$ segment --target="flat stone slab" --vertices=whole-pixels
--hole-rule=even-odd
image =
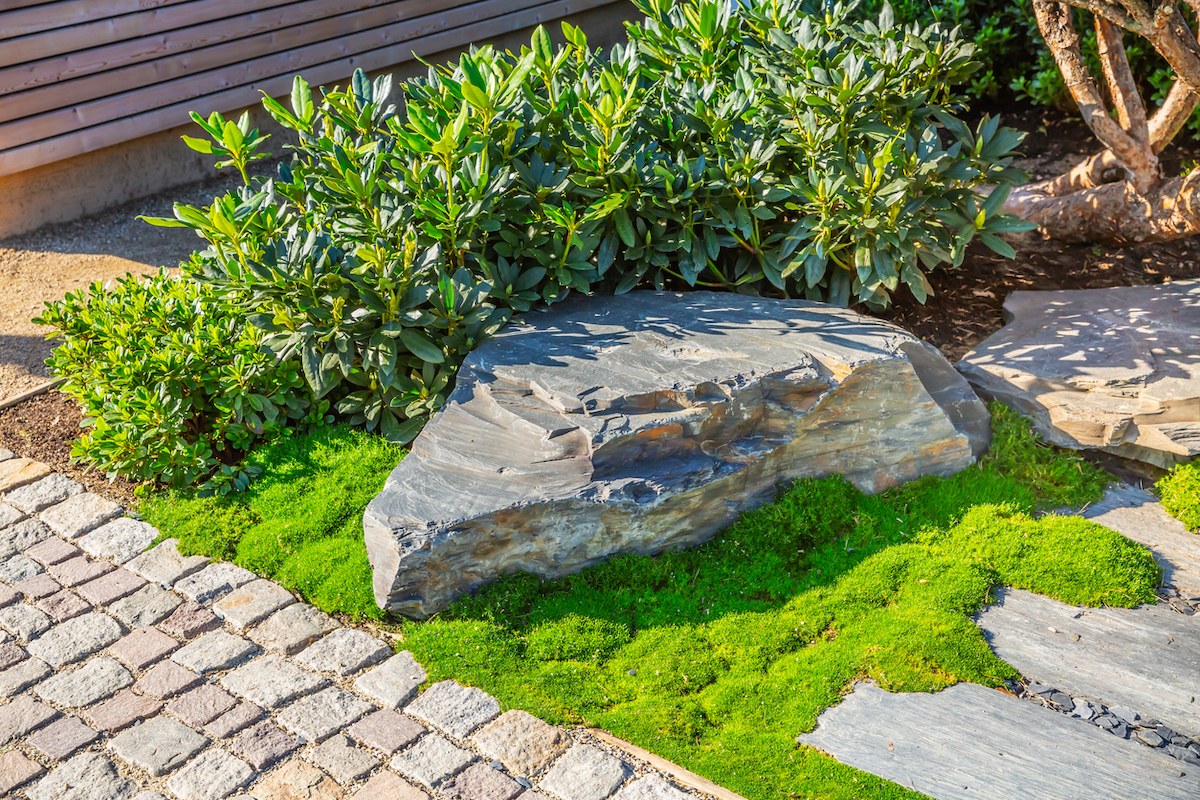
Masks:
[[[308,647],[295,657],[297,662],[312,669],[324,672],[333,672],[341,676],[351,675],[371,664],[378,662],[392,653],[391,649],[380,640],[364,632],[348,628],[339,628]]]
[[[80,708],[104,699],[133,683],[132,675],[126,668],[107,656],[101,656],[92,659],[76,670],[57,673],[43,681],[35,687],[35,693],[44,700],[55,705],[71,708]]]
[[[624,551],[647,554],[704,542],[748,510],[772,501],[779,485],[801,477],[840,474],[866,491],[879,491],[926,474],[948,475],[971,464],[987,448],[991,424],[985,407],[937,350],[892,325],[824,304],[755,298],[732,294],[635,292],[617,297],[574,297],[515,322],[467,356],[445,407],[429,422],[364,515],[364,534],[379,605],[412,617],[428,617],[462,594],[514,569],[559,578]]]
[[[140,787],[133,781],[121,775],[111,760],[101,753],[84,751],[54,769],[26,792],[28,800],[127,800],[137,794]]]
[[[202,569],[209,563],[210,559],[205,556],[184,556],[179,553],[178,547],[179,539],[171,538],[163,541],[154,547],[140,554],[127,563],[126,567],[149,581],[168,587],[173,586],[177,581]]]
[[[354,688],[386,708],[398,709],[407,702],[427,679],[427,673],[415,660],[411,652],[403,651],[392,656],[378,666],[358,677],[354,683]]]
[[[276,611],[296,601],[289,591],[273,581],[258,578],[236,589],[213,604],[213,612],[237,629],[243,631],[252,625],[263,620]]]
[[[254,770],[245,762],[224,750],[214,749],[208,751],[181,769],[167,781],[167,785],[171,792],[182,800],[222,800],[250,782],[254,775]]]
[[[571,744],[571,738],[561,729],[550,725],[525,711],[515,710],[504,713],[473,736],[474,745],[487,757],[498,760],[514,775],[529,778],[539,773]]]
[[[964,356],[957,366],[980,393],[1003,401],[1030,417],[1043,437],[1063,447],[1099,450],[1165,467],[1200,454],[1200,281],[1190,280],[1146,286],[1043,292],[1014,292],[1003,303],[1009,323]]]
[[[477,688],[463,686],[452,680],[446,680],[432,685],[405,709],[407,713],[417,719],[430,724],[459,739],[464,739],[476,729],[500,714],[499,701]]]
[[[208,742],[207,738],[174,719],[161,715],[152,718],[119,734],[108,743],[108,747],[123,760],[155,777],[163,775],[181,765],[202,749]]]
[[[26,458],[11,458],[0,461],[0,493],[4,493],[37,480],[50,474],[51,470],[46,464]]]
[[[583,744],[576,744],[554,764],[539,782],[538,787],[568,800],[606,800],[632,773],[632,769],[621,759],[594,746]]]
[[[121,638],[122,632],[120,624],[111,617],[97,612],[92,612],[74,618],[53,627],[27,646],[27,650],[56,668],[74,663],[106,647]]]
[[[252,655],[259,648],[250,641],[222,630],[215,630],[182,647],[171,656],[172,660],[199,674],[222,671],[229,669]]]
[[[78,540],[78,546],[90,555],[123,564],[143,552],[158,536],[157,529],[144,522],[127,517],[120,517],[97,528]]]
[[[225,562],[211,563],[193,574],[176,581],[173,588],[190,600],[203,605],[210,605],[239,587],[249,583],[257,578],[252,572],[236,565]]]
[[[40,521],[32,518],[27,518],[0,529],[0,559],[6,559],[28,549],[52,536],[50,529]]]
[[[277,655],[267,655],[238,668],[222,677],[220,683],[225,688],[264,708],[273,709],[298,697],[309,694],[323,686],[327,682],[321,676],[304,669]]]
[[[1113,735],[1086,722],[985,687],[963,682],[936,693],[888,693],[871,684],[859,684],[840,704],[823,711],[813,732],[801,735],[797,741],[824,751],[842,762],[939,800],[1012,800],[1017,797],[1044,800],[1127,800],[1132,796],[1179,800],[1190,800],[1200,795],[1200,771],[1187,769],[1164,752]]]
[[[280,725],[310,742],[320,742],[337,732],[349,726],[374,709],[371,704],[360,699],[352,693],[336,687],[330,687],[296,701],[281,712],[277,718]]]
[[[4,496],[4,501],[28,514],[38,513],[71,497],[83,493],[85,489],[82,485],[59,473],[53,473],[43,478],[10,491]]]
[[[406,777],[427,787],[435,788],[464,769],[476,759],[473,753],[457,746],[441,735],[435,733],[431,733],[421,739],[416,744],[394,756],[390,763],[392,768]]]
[[[307,647],[321,637],[337,628],[338,624],[331,616],[307,604],[296,603],[286,607],[272,615],[263,623],[252,628],[248,633],[249,638],[265,649],[282,653],[286,655],[294,655]]]
[[[1193,733],[1200,732],[1200,705],[1193,700],[1200,691],[1200,631],[1195,620],[1163,606],[1130,609],[1073,607],[1024,590],[997,589],[997,602],[983,610],[976,618],[995,654],[1032,680],[1108,706],[1125,706],[1146,717],[1158,719],[1177,730]]]
[[[116,518],[121,515],[122,509],[120,505],[97,494],[85,492],[73,496],[47,509],[40,514],[41,519],[56,533],[70,539],[75,539]]]

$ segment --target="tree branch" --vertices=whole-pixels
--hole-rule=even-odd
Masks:
[[[1176,80],[1169,92],[1163,104],[1149,121],[1149,134],[1151,146],[1155,153],[1161,152],[1173,139],[1183,127],[1200,101],[1200,96],[1195,92],[1182,80]]]
[[[1095,20],[1101,64],[1107,81],[1120,124],[1142,147],[1149,147],[1149,135],[1146,111],[1139,89],[1130,69],[1123,43],[1123,29],[1105,18],[1096,16]]]

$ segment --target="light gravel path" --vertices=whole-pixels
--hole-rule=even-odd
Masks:
[[[0,449],[0,797],[30,800],[300,800],[701,800],[710,796],[685,789],[653,767],[582,732],[565,731],[518,710],[506,711],[487,693],[447,680],[429,686],[425,671],[408,652],[395,653],[384,641],[300,602],[282,587],[233,565],[180,556],[174,539],[150,547],[159,532],[35,462]]]

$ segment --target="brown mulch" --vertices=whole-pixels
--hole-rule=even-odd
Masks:
[[[110,482],[105,474],[70,461],[71,445],[80,433],[82,414],[73,400],[66,395],[56,391],[50,391],[0,411],[0,448],[8,449],[20,456],[31,458],[45,463],[57,472],[62,473],[84,485],[90,491],[118,502],[128,510],[136,509],[139,500],[134,493],[137,484],[118,478]]]

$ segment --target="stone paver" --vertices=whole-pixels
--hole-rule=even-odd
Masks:
[[[56,623],[61,623],[79,616],[89,611],[91,607],[88,603],[70,591],[64,589],[38,601],[34,605]]]
[[[208,743],[208,739],[190,728],[171,718],[160,715],[150,719],[115,736],[108,744],[109,749],[126,762],[156,777],[163,775],[180,766],[198,752]]]
[[[0,796],[7,797],[9,792],[17,787],[30,781],[43,773],[44,769],[36,762],[28,758],[20,752],[15,750],[11,750],[0,756]]]
[[[80,555],[81,551],[75,546],[58,537],[50,537],[25,551],[26,555],[46,566],[59,563],[73,557]]]
[[[211,610],[194,602],[185,602],[176,609],[173,613],[160,623],[160,627],[167,632],[183,639],[190,639],[203,633],[221,628],[221,621]]]
[[[85,711],[84,715],[95,728],[111,733],[119,731],[135,723],[151,717],[158,713],[163,704],[160,700],[138,694],[130,690],[123,690],[113,697]]]
[[[59,473],[52,473],[44,477],[8,492],[4,498],[4,502],[28,514],[40,512],[69,498],[83,493],[85,489],[82,485]]]
[[[161,700],[166,699],[190,688],[202,681],[201,677],[190,670],[170,660],[164,660],[151,668],[140,678],[134,688],[136,692]]]
[[[40,681],[51,673],[51,668],[44,662],[36,658],[28,658],[7,669],[0,672],[0,697],[9,697],[19,693]]]
[[[298,759],[291,759],[253,787],[250,795],[256,800],[341,800],[343,793],[336,783],[319,769]]]
[[[117,601],[108,607],[108,612],[130,629],[134,629],[160,623],[171,615],[183,601],[176,595],[152,583],[143,587],[129,596]]]
[[[410,748],[395,755],[390,762],[392,768],[403,775],[427,787],[436,788],[449,778],[454,776],[476,760],[474,754],[467,750],[458,747],[439,734],[430,733]]]
[[[28,518],[0,530],[0,558],[7,558],[24,551],[45,540],[52,535],[49,529],[41,522],[35,519]]]
[[[120,774],[111,760],[103,754],[92,751],[83,751],[54,769],[26,792],[28,800],[127,800],[139,791],[137,784]]]
[[[172,776],[167,783],[169,790],[182,800],[222,800],[247,784],[254,777],[254,770],[250,765],[221,749],[211,749]]]
[[[41,519],[56,533],[69,539],[75,539],[114,519],[120,515],[121,509],[120,505],[98,495],[85,492],[69,498],[62,502],[47,509],[40,514]]]
[[[33,577],[37,575],[43,571],[42,565],[22,553],[11,557],[0,565],[0,580],[11,584],[15,584]]]
[[[26,659],[27,655],[26,651],[19,645],[14,642],[8,642],[0,645],[0,670],[4,670]]]
[[[51,470],[46,464],[27,458],[11,458],[0,462],[0,494],[32,482],[50,474]]]
[[[426,732],[424,726],[409,717],[391,709],[384,709],[368,715],[349,728],[348,733],[365,745],[382,751],[386,755],[391,755],[410,744]]]
[[[140,671],[157,662],[174,650],[179,647],[179,641],[152,627],[144,627],[135,630],[108,647],[110,653],[133,669]]]
[[[405,651],[393,655],[380,665],[359,676],[354,683],[354,688],[374,700],[382,706],[390,708],[399,708],[408,702],[427,678],[426,671],[416,662],[411,653]]]
[[[41,698],[56,705],[71,708],[83,707],[109,697],[133,683],[133,678],[127,669],[111,658],[100,656],[89,661],[79,668],[68,672],[59,672],[36,685],[35,692]]]
[[[298,697],[312,693],[325,684],[325,679],[276,655],[267,655],[234,670],[221,678],[221,685],[264,708],[273,709]]]
[[[212,684],[203,684],[171,701],[167,706],[167,711],[191,726],[199,728],[234,708],[238,701],[227,692]]]
[[[57,668],[74,663],[116,642],[122,635],[120,624],[109,616],[96,612],[91,612],[56,625],[26,647],[30,653]]]
[[[26,738],[26,743],[48,759],[55,761],[62,760],[99,738],[100,734],[86,725],[78,717],[70,716],[56,721]]]
[[[236,589],[213,604],[213,612],[236,628],[242,631],[263,620],[276,611],[295,602],[295,598],[284,588],[275,582],[263,579],[256,579]]]
[[[622,760],[594,746],[583,744],[576,744],[554,764],[540,782],[539,788],[559,796],[566,800],[606,800],[629,777],[632,771]]]
[[[391,654],[391,649],[380,640],[364,632],[348,628],[340,628],[327,635],[304,650],[295,657],[297,662],[316,670],[324,672],[334,672],[343,677],[353,674],[368,666],[381,660]]]
[[[378,773],[353,795],[352,800],[429,800],[429,795],[388,770],[384,770]]]
[[[300,747],[301,741],[269,721],[264,721],[244,730],[234,738],[231,748],[234,753],[250,762],[257,770],[261,771],[280,760]]]
[[[431,686],[405,709],[408,714],[441,729],[455,738],[464,739],[477,728],[496,717],[501,711],[497,700],[479,689],[465,687],[452,680],[445,680]]]
[[[178,580],[174,585],[174,589],[192,601],[205,605],[210,605],[234,590],[256,579],[254,573],[230,563],[224,562],[211,563],[193,574]]]
[[[30,642],[52,627],[51,619],[44,613],[31,605],[20,603],[0,609],[0,625],[18,640],[24,643]]]
[[[449,800],[513,800],[524,791],[524,787],[500,771],[482,763],[477,763],[472,765],[442,788],[440,793]]]
[[[690,797],[687,792],[673,786],[660,776],[654,775],[648,775],[631,782],[623,788],[614,796],[614,800],[686,800]]]
[[[198,571],[208,564],[210,559],[204,556],[182,556],[178,549],[179,539],[170,538],[137,556],[126,564],[127,568],[140,575],[147,580],[168,588],[172,586],[179,580]]]
[[[374,769],[381,762],[378,757],[366,750],[355,746],[349,738],[341,734],[337,734],[328,739],[311,753],[312,762],[327,772],[339,783],[345,785],[361,779]]]
[[[114,561],[119,564],[123,564],[138,555],[158,537],[158,531],[147,523],[127,517],[120,517],[97,528],[79,539],[78,544],[81,549],[93,556]]]
[[[337,622],[329,615],[307,604],[297,603],[286,607],[274,614],[264,622],[249,631],[248,636],[266,650],[281,652],[286,655],[294,655],[307,647],[313,642],[338,627]]]
[[[308,741],[319,742],[356,721],[375,708],[351,693],[336,687],[330,687],[297,701],[278,714],[278,721],[283,727]]]
[[[19,592],[12,588],[4,585],[0,585],[0,608],[8,606],[16,602],[21,596]]]
[[[215,630],[182,647],[171,656],[172,660],[196,672],[203,674],[230,669],[253,654],[258,648],[251,641],[222,630]]]
[[[81,555],[51,566],[47,570],[58,582],[67,587],[74,587],[92,580],[114,569],[113,565],[105,561],[92,559],[84,555]]]
[[[204,726],[204,731],[209,735],[215,738],[226,738],[235,735],[261,719],[265,713],[258,706],[248,702],[241,702],[231,710],[221,715]]]
[[[17,509],[0,501],[0,529],[17,522],[24,518],[25,514]]]
[[[129,595],[146,585],[146,580],[123,568],[119,568],[105,575],[81,585],[77,589],[80,595],[94,605],[105,606]]]
[[[51,706],[41,703],[26,694],[15,698],[7,704],[0,707],[0,747],[22,737],[52,721],[59,716],[59,712]]]
[[[505,713],[480,730],[473,738],[473,742],[485,756],[500,761],[512,774],[529,778],[537,774],[570,745],[570,737],[561,729],[550,725],[524,711],[514,710]]]
[[[12,588],[22,594],[27,601],[31,603],[57,593],[62,587],[48,574],[43,572],[16,583]]]

